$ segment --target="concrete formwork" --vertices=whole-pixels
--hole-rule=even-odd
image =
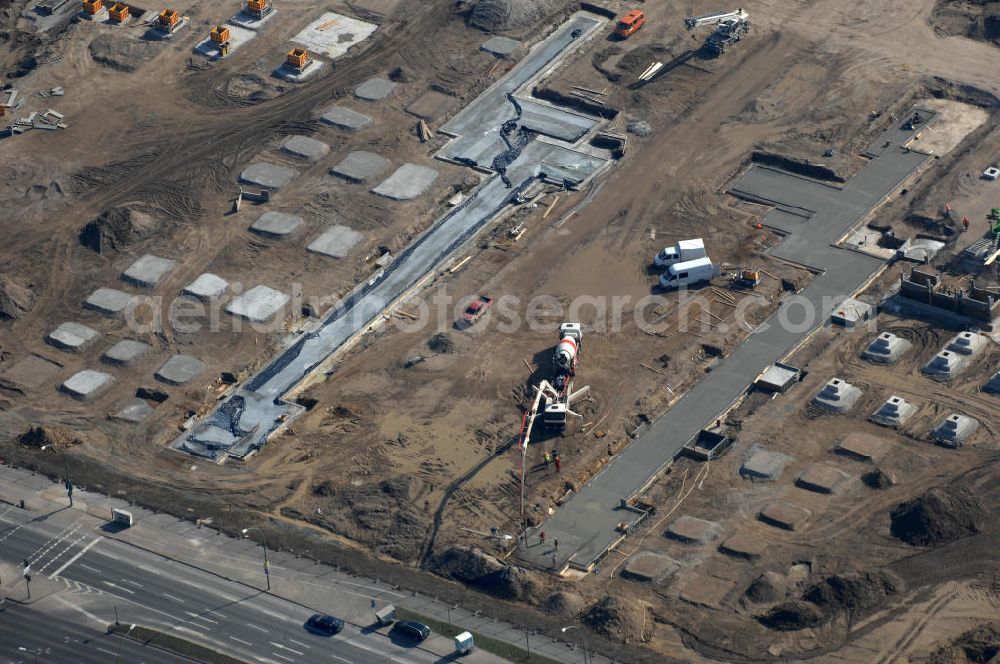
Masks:
[[[334,225],[328,229],[307,246],[307,251],[334,258],[343,258],[364,236],[360,233],[342,225]]]
[[[287,138],[282,145],[282,151],[295,157],[306,161],[313,162],[317,161],[325,156],[329,153],[330,149],[329,145],[321,141],[304,136],[295,135]]]
[[[834,494],[850,478],[847,474],[834,467],[821,463],[817,463],[809,466],[800,474],[795,483],[800,488],[823,494]]]
[[[739,472],[741,476],[756,480],[773,481],[779,478],[785,466],[791,461],[791,457],[781,453],[759,449],[755,449],[746,461],[741,465]]]
[[[355,97],[362,100],[372,102],[382,101],[394,92],[396,83],[380,77],[375,77],[364,82],[355,89]]]
[[[971,417],[957,413],[953,413],[940,423],[938,427],[931,434],[932,440],[937,443],[949,447],[957,447],[961,445],[978,431],[979,421]]]
[[[952,380],[966,368],[968,357],[950,350],[943,350],[933,357],[921,370],[924,374],[932,378],[945,381]]]
[[[46,339],[49,344],[61,349],[76,352],[84,349],[96,340],[99,336],[98,332],[84,325],[73,322],[65,322],[49,333]]]
[[[787,530],[794,531],[802,527],[811,515],[811,511],[802,507],[783,501],[775,501],[766,505],[758,514],[759,520],[770,525]]]
[[[220,296],[228,289],[229,283],[224,279],[212,273],[203,273],[191,283],[186,286],[181,293],[202,301],[207,301]]]
[[[890,446],[889,441],[872,435],[857,432],[848,435],[837,444],[834,451],[844,456],[863,461],[869,461],[877,459],[884,455]]]
[[[438,171],[428,167],[410,163],[406,163],[399,167],[394,173],[372,190],[376,194],[394,200],[411,200],[421,195],[434,183],[438,176]]]
[[[106,350],[103,354],[101,359],[105,362],[109,364],[121,366],[127,366],[145,356],[151,349],[151,345],[138,341],[127,339],[118,342]]]
[[[811,403],[814,406],[833,414],[843,414],[849,412],[854,406],[862,394],[862,390],[839,378],[833,378],[826,384],[814,398]]]
[[[483,43],[480,47],[481,50],[492,54],[499,58],[507,59],[518,50],[521,45],[521,42],[513,39],[501,36],[495,36]]]
[[[158,380],[171,385],[178,386],[183,385],[191,380],[204,371],[206,367],[204,363],[198,359],[189,355],[177,354],[170,358],[156,371],[155,376]]]
[[[370,117],[344,107],[336,106],[324,112],[320,119],[325,123],[343,130],[356,131],[370,125],[372,121]]]
[[[972,332],[965,331],[960,333],[953,337],[947,346],[947,350],[967,356],[973,356],[980,352],[989,342],[988,338],[984,335]]]
[[[228,314],[248,319],[253,322],[264,322],[270,319],[283,310],[291,298],[286,294],[263,285],[258,285],[233,299],[226,308]]]
[[[121,274],[123,280],[143,288],[153,288],[177,265],[176,261],[160,257],[150,254],[146,254],[138,259]]]
[[[265,162],[256,162],[243,170],[240,176],[240,181],[253,186],[273,190],[278,190],[288,185],[298,177],[299,171],[288,167]]]
[[[881,332],[862,353],[863,358],[871,362],[879,364],[891,364],[896,362],[911,349],[912,345],[909,341],[889,332]]]
[[[84,306],[89,309],[99,312],[106,315],[115,316],[122,315],[134,297],[130,294],[116,289],[102,287],[93,292],[84,302]]]
[[[682,515],[669,524],[666,531],[666,535],[671,538],[688,543],[697,544],[703,544],[713,540],[718,537],[721,527],[718,523],[686,515]]]
[[[631,556],[624,565],[621,573],[621,577],[643,582],[657,583],[671,576],[679,569],[679,564],[669,556],[651,551],[640,551]]]
[[[284,239],[296,231],[303,223],[303,219],[298,216],[272,211],[263,214],[250,228],[251,231],[261,236],[276,239]]]
[[[113,415],[113,419],[125,422],[134,423],[140,423],[153,413],[153,409],[148,403],[141,399],[137,398],[133,398],[124,403],[120,410]]]
[[[378,154],[367,151],[352,151],[341,161],[330,169],[330,173],[353,182],[363,183],[385,171],[389,164],[388,160]]]
[[[901,427],[916,412],[917,407],[904,399],[896,395],[892,395],[871,415],[870,420],[881,425],[891,427]]]
[[[86,400],[96,397],[111,385],[114,380],[110,374],[88,369],[75,374],[64,382],[60,387],[63,392],[77,399]]]

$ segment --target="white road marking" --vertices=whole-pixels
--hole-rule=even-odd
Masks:
[[[228,638],[236,642],[252,647],[254,645],[251,643],[246,641],[239,638],[233,636],[229,636]]]
[[[102,538],[96,538],[87,545],[49,576],[50,579],[53,579],[75,562],[99,542]]]
[[[211,628],[189,620],[184,623],[192,627],[205,632],[210,632]]]
[[[330,656],[334,659],[338,661],[343,662],[346,664],[352,664],[354,663],[350,660],[346,659],[334,654],[330,654]]]
[[[272,642],[268,642],[273,646],[279,649],[288,651],[295,654],[300,656],[304,654],[303,652],[295,650],[291,648],[280,643]]]
[[[113,582],[109,581],[103,581],[104,584],[108,586],[127,593],[134,595],[134,591],[131,590],[122,586],[120,586]]]
[[[285,656],[278,653],[272,653],[272,655],[279,658],[290,662],[294,662],[294,659]]]
[[[91,566],[84,563],[80,563],[82,564],[80,566],[94,573],[100,574],[103,573],[99,570]]]
[[[108,654],[112,656],[116,656],[117,654],[116,652],[105,649],[100,647],[96,647],[96,649],[100,651]]]
[[[312,647],[311,646],[291,638],[286,639],[290,642],[300,646],[308,649]]]
[[[190,611],[185,611],[185,613],[195,619],[197,619],[214,624],[218,624],[218,621],[208,618],[200,614],[195,613]]]
[[[246,626],[264,633],[268,633],[268,630],[267,630],[256,625],[251,623],[246,623]]]
[[[185,603],[183,599],[179,598],[168,593],[162,593],[164,597],[166,597],[175,601],[179,603],[183,604]]]
[[[108,620],[99,617],[89,612],[77,605],[77,603],[69,601],[64,598],[57,595],[55,599],[66,606],[67,606],[78,611],[88,618],[104,626],[108,625]]]
[[[224,615],[215,610],[207,609],[206,608],[206,612],[210,613],[224,620],[228,620],[228,618]]]
[[[162,574],[159,571],[144,565],[136,565],[137,568],[147,572],[158,576]]]
[[[39,574],[42,574],[49,567],[65,554],[71,550],[87,537],[87,533],[82,535],[56,554],[40,568],[35,571]]]

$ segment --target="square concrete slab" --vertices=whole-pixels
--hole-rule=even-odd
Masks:
[[[125,403],[122,407],[113,417],[113,419],[131,423],[140,423],[153,413],[153,409],[148,403],[141,399],[133,398]]]
[[[812,514],[809,510],[784,501],[775,501],[765,506],[758,514],[759,520],[770,525],[787,530],[794,531],[800,528]]]
[[[122,279],[135,285],[146,288],[152,288],[176,266],[176,261],[152,255],[146,254],[134,262],[122,275]]]
[[[283,213],[271,211],[263,214],[250,228],[251,231],[262,236],[277,239],[283,239],[290,235],[302,225],[303,221],[301,217]]]
[[[300,32],[292,38],[293,42],[304,46],[310,51],[325,55],[331,59],[335,59],[342,56],[353,46],[365,40],[377,29],[377,25],[363,21],[333,12],[326,12],[309,24]]]
[[[425,192],[434,182],[438,176],[438,172],[432,168],[410,163],[401,166],[391,175],[372,191],[381,196],[395,200],[410,200],[416,198]]]
[[[358,183],[365,182],[381,173],[388,167],[389,161],[376,153],[365,151],[352,151],[341,161],[330,169],[330,173]]]
[[[0,372],[0,383],[18,389],[35,388],[53,377],[62,367],[54,362],[33,354],[27,356]]]
[[[49,334],[47,338],[48,343],[60,349],[71,351],[81,351],[95,341],[98,337],[99,333],[91,328],[81,324],[73,322],[67,322],[62,324]]]
[[[244,28],[255,31],[259,31],[270,20],[279,12],[272,7],[271,11],[262,17],[258,17],[250,13],[245,8],[229,19],[228,23],[231,25]]]
[[[717,523],[687,515],[683,515],[669,524],[666,533],[668,537],[691,544],[703,544],[716,538],[722,527]]]
[[[304,136],[297,135],[288,137],[283,143],[281,148],[284,152],[300,159],[312,162],[317,161],[329,153],[330,147],[324,142]]]
[[[446,115],[454,103],[454,98],[435,90],[431,90],[426,92],[415,101],[406,107],[407,112],[419,118],[429,121],[437,121]]]
[[[729,593],[737,585],[733,581],[702,574],[698,574],[688,579],[680,593],[680,598],[693,604],[714,608],[718,608]]]
[[[134,297],[130,294],[119,290],[108,288],[100,288],[95,291],[85,300],[84,305],[87,308],[101,313],[106,315],[115,316],[122,315]]]
[[[667,555],[649,551],[640,551],[629,558],[622,569],[621,577],[643,582],[659,582],[675,573],[679,567],[678,563]]]
[[[154,376],[160,381],[177,386],[185,384],[205,370],[205,364],[198,359],[189,355],[179,354],[173,356],[158,369]]]
[[[286,294],[263,285],[259,285],[233,299],[225,310],[232,315],[242,317],[255,322],[263,322],[269,320],[286,306],[291,297]]]
[[[86,400],[95,397],[110,386],[114,379],[110,374],[87,369],[75,374],[64,382],[61,386],[62,391],[77,399]]]
[[[317,60],[312,59],[307,61],[305,67],[301,69],[294,68],[288,65],[286,61],[273,71],[273,75],[283,80],[295,83],[301,83],[311,78],[324,69],[325,64]]]
[[[212,273],[203,273],[193,282],[184,288],[182,292],[186,295],[204,301],[220,296],[227,290],[229,285],[226,280]]]
[[[508,58],[520,47],[521,42],[510,38],[499,36],[495,36],[482,44],[480,49],[484,51],[492,54],[500,58]]]
[[[755,559],[764,554],[767,548],[767,543],[763,540],[755,536],[745,532],[741,532],[731,536],[722,542],[719,548],[720,552],[735,557],[747,559]]]
[[[383,100],[391,94],[396,87],[396,83],[380,77],[376,77],[368,80],[357,87],[355,91],[355,96],[361,100],[374,102]]]
[[[756,480],[769,481],[774,481],[780,476],[785,466],[791,459],[786,455],[776,452],[760,449],[756,449],[742,465],[739,471],[741,476]]]
[[[335,225],[326,230],[307,247],[308,251],[335,258],[342,258],[363,238],[362,234],[342,225]]]
[[[825,494],[834,494],[842,484],[850,478],[847,474],[834,467],[824,464],[812,464],[804,470],[796,480],[796,485],[807,490]]]
[[[321,116],[321,120],[325,123],[344,130],[355,131],[365,127],[371,124],[371,118],[367,116],[344,107],[335,106],[329,109]]]
[[[247,43],[257,35],[256,31],[251,29],[231,24],[229,27],[230,37],[228,45],[229,49],[229,55],[233,54],[243,45]],[[213,60],[219,59],[221,55],[218,44],[212,41],[211,37],[207,37],[194,47],[194,52]]]
[[[259,162],[250,165],[240,174],[240,181],[255,186],[268,189],[277,190],[290,184],[300,174],[296,170],[285,166],[264,162]]]
[[[105,363],[122,366],[127,366],[147,354],[151,349],[151,345],[138,341],[127,339],[118,342],[104,352],[102,359]]]
[[[891,443],[884,439],[864,433],[851,433],[842,440],[834,450],[841,455],[863,461],[869,461],[880,458],[887,450]]]

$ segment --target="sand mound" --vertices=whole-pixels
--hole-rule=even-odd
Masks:
[[[882,605],[888,597],[901,591],[904,587],[902,580],[890,572],[882,570],[878,570],[831,576],[811,587],[805,592],[802,599],[817,606],[826,614],[834,614],[841,611],[847,611],[855,614],[868,612]]]
[[[539,608],[546,614],[566,618],[573,618],[582,612],[585,607],[584,599],[579,594],[559,591],[548,595],[541,603]]]
[[[643,627],[645,623],[645,608],[638,602],[620,597],[608,596],[592,606],[583,617],[583,621],[599,634],[610,640],[623,643],[630,643],[642,641],[643,636]]]
[[[106,210],[82,229],[79,235],[81,245],[103,254],[107,250],[121,251],[150,235],[155,230],[156,222],[151,216],[128,207],[117,207]]]
[[[439,353],[453,353],[457,350],[454,341],[447,333],[441,332],[431,337],[427,343],[428,347],[433,351]]]
[[[73,445],[82,442],[78,435],[72,432],[56,427],[41,425],[36,425],[28,428],[19,438],[19,442],[24,445],[36,447],[40,447],[48,445]]]
[[[764,615],[757,619],[768,628],[780,631],[793,631],[820,626],[826,618],[820,608],[813,604],[799,600],[793,600],[788,602],[784,602],[774,607]]]
[[[437,557],[433,563],[434,572],[464,583],[499,598],[522,601],[530,597],[538,585],[529,573],[518,567],[506,565],[495,557],[479,549],[458,547],[452,547]]]
[[[930,659],[930,664],[986,664],[1000,661],[1000,623],[986,623],[964,633],[949,645],[940,648],[933,653]]]
[[[33,308],[36,296],[29,284],[18,278],[12,277],[6,274],[0,273],[0,319],[10,320],[19,318]]]
[[[470,25],[488,32],[500,32],[513,29],[526,27],[544,20],[562,9],[568,4],[566,0],[481,0],[473,7],[468,20]]]
[[[891,531],[892,535],[912,545],[921,546],[944,544],[977,533],[985,516],[983,507],[975,496],[964,490],[950,490],[934,488],[914,499],[898,505],[891,513]]]
[[[110,35],[100,35],[89,44],[89,50],[94,61],[100,64],[119,71],[134,72],[145,62],[150,60],[157,55],[161,47],[155,42],[126,37],[114,37]]]
[[[776,602],[785,597],[788,585],[785,577],[777,573],[768,571],[762,574],[753,581],[743,595],[749,602],[759,604]]]

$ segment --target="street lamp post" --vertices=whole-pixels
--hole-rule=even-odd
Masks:
[[[65,485],[69,502],[69,506],[73,508],[73,487],[70,478],[68,453],[64,449],[63,453]],[[49,444],[41,446],[41,450],[53,449],[55,451],[56,449],[54,445]]]
[[[261,535],[261,545],[263,549],[264,563],[264,572],[266,583],[266,590],[271,590],[269,568],[268,554],[265,536],[263,530],[258,527],[242,528],[242,534],[246,537],[249,531],[258,531]]]
[[[587,664],[588,660],[588,651],[586,639],[583,630],[580,630],[581,634],[581,638],[583,650],[583,654],[584,664]],[[578,625],[573,625],[562,627],[560,631],[565,634],[568,631],[572,629],[579,629]]]

